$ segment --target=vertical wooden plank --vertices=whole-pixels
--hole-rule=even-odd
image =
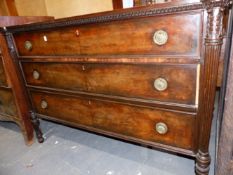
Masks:
[[[7,6],[5,0],[1,0],[0,3],[0,16],[8,16],[9,15]]]
[[[113,5],[113,9],[122,9],[123,7],[123,0],[112,0]]]
[[[29,106],[28,101],[22,79],[19,72],[14,59],[13,60],[8,49],[13,47],[13,45],[6,45],[8,44],[4,35],[0,33],[0,41],[2,50],[2,54],[4,55],[5,68],[6,72],[9,77],[10,81],[10,85],[12,88],[17,109],[19,117],[21,120],[20,124],[21,126],[20,127],[23,133],[25,140],[28,145],[32,144],[33,140],[33,129],[30,118],[30,112],[29,114],[30,109]]]
[[[15,0],[5,0],[8,10],[9,14],[9,16],[18,16],[18,14],[15,3]]]

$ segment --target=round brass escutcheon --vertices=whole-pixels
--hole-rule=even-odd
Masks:
[[[37,70],[33,70],[33,77],[36,81],[37,80],[40,78],[40,74]]]
[[[29,51],[32,50],[32,46],[33,47],[31,42],[29,41],[25,41],[24,48],[25,46],[25,49]]]
[[[44,100],[42,100],[41,103],[41,107],[42,109],[46,109],[48,107],[48,103]]]
[[[167,43],[168,37],[168,35],[166,31],[162,30],[159,30],[155,32],[153,36],[153,40],[155,44],[159,45],[163,45]]]
[[[78,29],[75,31],[76,35],[77,36],[81,35],[80,34]]]
[[[158,133],[162,135],[167,133],[168,132],[168,128],[166,124],[162,122],[160,122],[156,124],[156,128],[155,128]]]
[[[154,88],[159,91],[162,91],[166,90],[168,86],[168,81],[167,83],[166,79],[162,78],[157,78],[154,82]]]

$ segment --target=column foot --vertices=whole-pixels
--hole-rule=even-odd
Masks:
[[[39,143],[43,143],[44,141],[43,135],[41,130],[40,127],[40,122],[35,113],[31,111],[30,114],[31,112],[31,117],[34,130],[35,130],[36,136]]]
[[[209,153],[207,152],[208,153],[203,153],[203,152],[199,150],[197,154],[196,159],[195,169],[196,175],[208,175],[209,173],[211,159]]]

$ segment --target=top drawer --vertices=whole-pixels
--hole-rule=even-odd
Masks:
[[[0,86],[7,86],[7,82],[5,74],[4,69],[2,58],[0,55]]]
[[[201,30],[201,13],[194,13],[190,14],[181,14],[160,16],[134,19],[101,23],[81,25],[78,25],[74,27],[65,27],[57,29],[44,31],[35,31],[18,33],[14,34],[15,42],[20,56],[31,56],[35,55],[39,56],[54,55],[97,55],[95,54],[104,55],[120,55],[125,54],[129,55],[144,54],[151,55],[155,54],[160,55],[198,55],[199,53]]]

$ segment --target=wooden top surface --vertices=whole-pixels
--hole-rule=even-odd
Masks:
[[[0,16],[0,27],[4,27],[16,25],[28,24],[38,22],[46,21],[50,21],[54,19],[54,17],[50,16]]]
[[[125,20],[134,18],[143,17],[162,15],[175,13],[180,12],[192,11],[197,10],[203,10],[204,8],[203,4],[198,0],[178,0],[176,1],[172,1],[172,2],[150,5],[146,6],[136,7],[125,9],[119,9],[111,11],[95,13],[93,14],[84,15],[58,19],[51,21],[41,22],[32,24],[28,24],[19,26],[14,26],[6,27],[6,31],[8,31],[14,33],[27,31],[40,30],[44,30],[53,28],[57,28],[67,26],[81,25],[83,24],[98,23],[119,20]],[[220,1],[216,1],[218,2],[212,2],[212,5],[217,6],[219,5]],[[0,28],[0,31],[3,31],[3,29],[1,30]]]

